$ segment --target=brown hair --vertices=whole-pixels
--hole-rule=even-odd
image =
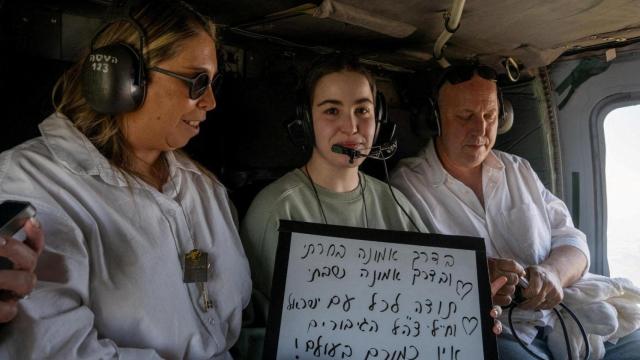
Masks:
[[[73,123],[112,164],[116,168],[129,175],[142,177],[133,167],[132,154],[123,132],[124,126],[122,116],[101,114],[94,111],[86,101],[82,93],[81,72],[86,55],[59,78],[52,92],[52,100],[56,111],[68,117]],[[145,32],[146,43],[141,55],[147,68],[152,67],[161,62],[176,56],[184,41],[203,31],[215,40],[215,26],[206,18],[198,13],[189,5],[180,1],[146,1],[131,10],[131,16]],[[139,33],[131,23],[124,21],[117,21],[110,24],[95,40],[95,48],[119,42],[128,44],[137,50],[139,46]],[[59,101],[55,100],[59,89],[60,91]]]
[[[333,54],[323,55],[314,60],[311,66],[303,86],[305,101],[308,101],[308,104],[312,104],[316,86],[320,79],[325,76],[333,73],[345,71],[354,72],[361,74],[366,78],[369,84],[375,104],[376,90],[376,86],[374,78],[368,70],[359,62],[357,57],[349,55],[335,53]]]

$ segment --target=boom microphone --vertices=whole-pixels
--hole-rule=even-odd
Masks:
[[[335,153],[347,155],[349,158],[349,162],[353,164],[354,159],[364,157],[370,158],[378,160],[386,160],[392,157],[395,153],[397,149],[397,144],[396,140],[391,142],[365,149],[361,150],[370,150],[369,154],[364,154],[359,150],[343,146],[344,145],[336,144],[332,145],[331,151]]]
[[[397,149],[397,141],[393,141],[369,148],[369,154],[364,154],[360,151],[355,149],[346,147],[339,144],[332,144],[331,151],[339,154],[343,154],[349,156],[349,161],[352,165],[355,158],[365,157],[383,161],[387,184],[390,192],[395,202],[412,224],[417,232],[421,232],[420,228],[418,227],[416,223],[400,203],[396,197],[394,191],[389,182],[389,176],[386,163],[386,160],[392,157],[395,153]]]
[[[355,149],[349,148],[338,144],[334,144],[331,148],[331,151],[335,153],[347,155],[349,158],[349,164],[353,164],[355,158],[365,157],[367,156],[363,154],[359,151]]]

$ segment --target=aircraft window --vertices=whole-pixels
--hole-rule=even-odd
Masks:
[[[636,270],[640,260],[640,234],[637,223],[640,218],[640,161],[640,149],[637,145],[637,140],[640,136],[640,105],[619,107],[608,113],[604,121],[604,135],[606,150],[606,165],[605,174],[606,178],[607,224],[607,249],[610,277],[625,277],[630,279],[636,284],[640,284],[640,273]]]

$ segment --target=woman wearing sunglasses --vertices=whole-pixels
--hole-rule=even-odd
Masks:
[[[218,73],[213,25],[184,3],[173,1],[146,1],[131,10],[131,19],[109,24],[94,37],[91,54],[67,71],[54,89],[56,112],[38,126],[42,135],[0,155],[0,199],[29,200],[36,208],[48,242],[37,269],[38,285],[29,298],[20,302],[19,315],[1,333],[0,359],[31,358],[83,359],[114,358],[152,359],[161,358],[229,359],[228,349],[235,343],[240,329],[242,308],[250,301],[251,285],[248,263],[240,243],[234,213],[224,188],[211,174],[177,150],[197,135],[208,111],[217,107],[212,87]],[[103,93],[115,88],[114,94]],[[131,67],[118,67],[129,62]]]

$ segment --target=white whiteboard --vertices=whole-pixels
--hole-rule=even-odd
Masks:
[[[483,239],[479,239],[362,229],[290,222],[283,222],[281,229],[303,229],[298,232],[282,232],[276,272],[286,269],[286,277],[282,273],[274,275],[274,293],[267,342],[267,358],[288,359],[426,359],[453,360],[495,358],[495,338],[491,333],[489,294]],[[448,242],[458,247],[441,247]],[[461,240],[468,248],[459,248]],[[478,276],[479,268],[485,276]]]

